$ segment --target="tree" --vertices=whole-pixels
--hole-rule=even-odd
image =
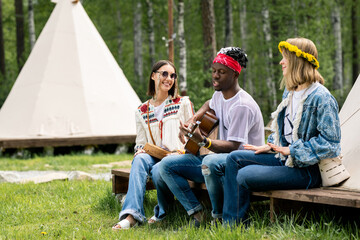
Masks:
[[[215,26],[214,5],[214,1],[212,0],[201,0],[201,7],[202,23],[202,27],[204,47],[204,71],[208,71],[210,69],[212,62],[216,55],[216,43]]]
[[[341,25],[340,10],[338,1],[335,1],[332,8],[332,16],[331,14],[332,19],[333,31],[335,42],[335,51],[334,72],[335,72],[333,84],[333,88],[335,89],[339,89],[340,91],[340,97],[342,97],[343,93],[343,70],[342,49],[342,42],[341,29]]]
[[[151,65],[155,64],[155,39],[154,28],[153,9],[152,1],[150,0],[146,0],[147,5],[148,9],[147,13],[148,23],[148,29],[149,45],[149,53],[150,57]]]
[[[297,22],[297,7],[296,0],[291,0],[291,6],[293,18],[292,19],[292,26],[294,34],[294,36],[297,36],[298,35]]]
[[[266,1],[264,1],[264,7],[262,12],[263,18],[263,30],[265,38],[265,41],[267,49],[267,58],[266,71],[267,73],[265,79],[266,85],[268,89],[269,98],[268,98],[270,110],[277,106],[276,94],[276,90],[274,80],[273,82],[274,77],[272,69],[271,64],[273,57],[271,35],[270,29],[269,10]]]
[[[233,36],[233,26],[232,13],[232,9],[231,0],[226,0],[225,5],[225,43],[225,47],[230,46],[232,46]]]
[[[25,56],[24,55],[25,48],[24,31],[24,22],[23,5],[23,1],[21,0],[15,0],[15,8],[16,28],[16,36],[17,56],[17,62],[19,71],[20,71],[24,63]]]
[[[33,49],[34,46],[36,41],[35,27],[34,18],[34,13],[33,4],[32,0],[28,0],[28,21],[29,33],[30,45],[30,49]]]
[[[240,11],[239,12],[240,25],[241,41],[241,48],[243,48],[246,52],[247,50],[247,35],[248,37],[247,30],[247,15],[246,4],[246,0],[239,0]],[[241,75],[243,76],[243,82],[242,87],[246,89],[251,95],[255,92],[254,91],[253,83],[249,75],[245,70]]]
[[[118,3],[116,4],[116,8],[117,26],[117,46],[118,58],[120,65],[122,62],[122,54],[123,56],[122,47],[122,41],[123,37],[122,32],[122,17],[120,9],[120,3]]]
[[[175,38],[173,34],[173,0],[168,0],[168,52],[169,58],[168,56],[169,61],[174,62],[174,38]]]
[[[136,1],[135,1],[134,22],[134,61],[135,79],[135,83],[140,84],[141,86],[145,85],[143,83],[143,68],[142,49],[142,43],[143,43],[142,39],[141,18],[142,20],[141,14],[142,16],[141,2],[142,1],[138,0]]]
[[[4,38],[3,29],[2,12],[2,0],[0,0],[0,70],[3,76],[4,74],[5,76],[5,55]]]
[[[351,17],[352,40],[352,74],[353,84],[354,84],[356,80],[359,73],[359,67],[358,50],[357,46],[358,42],[358,35],[357,16],[356,11],[358,4],[357,5],[357,0],[352,0]]]
[[[179,45],[179,88],[181,95],[186,95],[187,91],[187,70],[186,66],[187,62],[186,57],[186,44],[184,26],[184,0],[179,0],[178,3],[178,25]]]

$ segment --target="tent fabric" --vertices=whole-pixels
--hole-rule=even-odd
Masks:
[[[72,3],[74,0],[58,0],[56,5],[38,39],[31,53],[0,111],[0,139],[58,138],[127,135],[136,135],[135,116],[135,111],[141,102],[103,40],[80,3]]]
[[[347,190],[360,191],[360,123],[360,75],[359,75],[354,85],[349,93],[341,110],[339,115],[341,124],[341,132],[342,136],[341,141],[341,152],[343,156],[343,163],[349,172],[351,177],[343,183],[340,187]]]

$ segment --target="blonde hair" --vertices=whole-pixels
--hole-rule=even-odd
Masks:
[[[281,52],[288,61],[288,65],[287,68],[288,70],[286,74],[282,79],[280,84],[280,88],[286,87],[290,91],[294,90],[300,85],[305,83],[310,84],[317,82],[324,84],[324,79],[315,67],[315,66],[305,59],[301,57],[297,57],[296,54],[283,47]],[[311,40],[304,38],[290,38],[285,41],[289,43],[298,47],[302,51],[313,55],[318,60],[318,53],[315,44]]]

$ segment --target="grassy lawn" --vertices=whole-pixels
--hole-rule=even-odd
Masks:
[[[268,201],[253,203],[249,212],[251,221],[247,228],[241,227],[226,229],[221,227],[210,229],[208,224],[205,228],[196,229],[188,225],[189,220],[184,209],[179,204],[175,204],[173,212],[162,222],[154,226],[145,225],[126,231],[112,232],[111,226],[116,223],[121,206],[111,192],[111,182],[101,181],[55,181],[50,183],[36,184],[30,183],[24,184],[0,183],[0,239],[153,239],[288,239],[359,239],[359,216],[354,220],[345,220],[340,217],[335,218],[333,212],[328,209],[317,210],[318,216],[311,214],[304,216],[280,213],[275,223],[270,223],[269,218]],[[10,165],[12,170],[42,170],[42,165],[49,164],[53,169],[66,170],[92,170],[90,165],[124,160],[129,160],[129,156],[114,156],[110,155],[92,156],[75,155],[71,156],[38,158],[27,160],[0,159],[0,170],[7,170]],[[146,217],[151,217],[153,209],[156,204],[156,191],[150,191],[146,193],[145,206]],[[14,161],[14,165],[10,164]]]
[[[106,168],[95,168],[91,165],[98,164],[106,164],[114,162],[119,162],[127,160],[132,160],[133,156],[132,154],[123,154],[119,155],[107,154],[98,154],[94,155],[64,155],[56,156],[40,157],[36,157],[29,159],[24,160],[22,159],[4,158],[0,158],[0,170],[24,171],[31,170],[49,170],[70,171],[74,171],[76,170],[88,172],[105,172],[110,171]]]

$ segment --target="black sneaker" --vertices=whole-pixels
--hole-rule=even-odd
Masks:
[[[194,216],[191,221],[190,219],[190,226],[192,226],[196,228],[200,228],[201,222],[199,222]]]

